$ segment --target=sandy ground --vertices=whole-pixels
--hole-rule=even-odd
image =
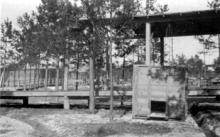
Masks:
[[[181,121],[164,121],[146,120],[142,120],[132,119],[131,112],[127,112],[124,116],[124,111],[120,110],[116,110],[114,120],[113,122],[109,122],[108,114],[108,110],[101,109],[95,114],[90,114],[88,109],[82,109],[74,108],[70,110],[41,108],[16,108],[0,107],[0,137],[205,137],[201,130],[197,126],[189,116],[185,122]]]

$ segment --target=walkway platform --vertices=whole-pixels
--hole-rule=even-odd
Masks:
[[[87,99],[89,104],[89,92],[88,90],[82,91],[46,91],[40,90],[22,91],[11,91],[7,90],[5,91],[0,91],[0,99],[22,99],[24,105],[28,105],[28,98],[31,97],[64,97],[64,109],[69,109],[70,104],[69,103],[69,99]],[[126,96],[126,98],[132,98],[132,91],[124,91],[126,92],[120,91],[114,91],[114,98],[120,98]],[[100,91],[98,96],[96,96],[97,99],[104,98],[109,98],[110,96],[110,91]]]

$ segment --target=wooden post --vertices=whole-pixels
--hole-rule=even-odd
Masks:
[[[90,56],[89,61],[89,69],[90,67],[89,72],[90,86],[90,90],[89,95],[90,95],[89,100],[90,104],[89,102],[89,109],[91,113],[95,113],[95,107],[94,100],[95,102],[94,97],[94,63],[93,56]]]
[[[28,105],[28,97],[24,97],[23,100],[23,105],[26,106]]]
[[[70,109],[69,97],[68,96],[64,96],[64,109]]]
[[[162,37],[160,37],[160,65],[163,66],[164,66],[164,38]]]
[[[146,57],[145,64],[148,66],[152,65],[151,64],[151,25],[148,21],[146,24],[146,33],[145,31],[146,35]]]

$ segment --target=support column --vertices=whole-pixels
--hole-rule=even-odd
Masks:
[[[64,109],[70,109],[69,97],[65,96],[64,97]]]
[[[218,57],[220,58],[220,34],[216,35],[218,36],[218,43],[219,53]]]
[[[164,37],[160,37],[160,47],[161,45],[160,50],[160,65],[163,66],[164,66]]]
[[[24,97],[23,100],[23,105],[26,106],[28,105],[28,97]]]
[[[145,43],[146,41],[146,54],[145,52],[146,56],[145,65],[150,66],[151,64],[151,25],[148,21],[146,24],[145,36],[146,38]]]

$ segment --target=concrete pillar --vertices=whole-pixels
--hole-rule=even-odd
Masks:
[[[69,97],[65,96],[64,97],[64,109],[70,109]]]
[[[151,64],[151,25],[148,21],[146,24],[145,36],[146,38],[145,42],[146,40],[146,56],[145,65],[150,66]]]

